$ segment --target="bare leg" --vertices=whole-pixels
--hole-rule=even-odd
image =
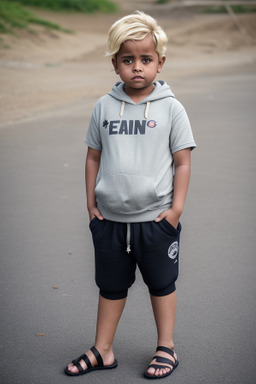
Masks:
[[[113,342],[117,327],[123,311],[126,302],[126,298],[119,300],[110,300],[106,299],[101,296],[99,296],[98,314],[97,323],[95,342],[95,347],[100,350],[105,351],[112,351]]]
[[[175,291],[169,295],[159,297],[151,295],[151,301],[155,319],[157,329],[158,337],[158,346],[164,346],[169,348],[173,350],[174,348],[173,335],[175,323],[176,315],[176,291]],[[160,376],[168,372],[172,369],[170,365],[170,368],[160,369],[162,368],[157,369],[151,368],[148,369],[148,374],[153,375]],[[156,356],[161,356],[169,359],[174,361],[171,356],[162,351],[158,351]],[[162,363],[159,363],[160,368]],[[176,360],[177,358],[176,354],[175,356]],[[154,365],[156,363],[153,361]]]
[[[95,342],[95,346],[100,353],[103,359],[104,365],[110,365],[114,362],[113,345],[114,338],[118,324],[124,308],[126,302],[126,298],[119,300],[110,300],[103,298],[100,294],[99,298],[98,311],[96,333]],[[89,351],[86,353],[93,367],[98,364],[94,355],[91,351]],[[68,365],[68,370],[74,373],[78,373],[78,369],[72,364]],[[80,363],[84,370],[88,369],[85,363],[82,359]]]

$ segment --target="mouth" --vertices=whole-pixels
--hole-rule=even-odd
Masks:
[[[145,79],[141,76],[135,76],[131,79],[134,80],[142,80]]]

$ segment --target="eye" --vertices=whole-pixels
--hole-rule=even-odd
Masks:
[[[149,58],[144,58],[143,61],[144,64],[147,64],[151,62],[152,60]]]
[[[127,64],[131,64],[132,63],[132,59],[125,59],[124,58],[123,63]]]

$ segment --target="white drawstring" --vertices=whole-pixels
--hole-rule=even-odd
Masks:
[[[123,115],[124,110],[125,106],[125,101],[122,101],[120,113],[120,117],[124,116]]]
[[[147,120],[148,117],[149,108],[150,104],[150,101],[148,101],[146,105],[145,111],[144,115]]]
[[[131,251],[131,247],[130,243],[131,239],[131,224],[129,223],[127,223],[127,238],[126,236],[127,247],[126,252],[129,254]]]

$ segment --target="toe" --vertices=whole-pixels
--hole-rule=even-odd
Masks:
[[[168,368],[166,368],[162,370],[164,375],[165,374],[166,374],[170,372],[170,369]]]
[[[155,373],[155,369],[151,367],[151,368],[148,369],[147,373],[150,375],[154,375]]]
[[[68,367],[68,371],[72,373],[78,373],[78,369],[75,365],[74,367],[74,364],[69,364]]]

